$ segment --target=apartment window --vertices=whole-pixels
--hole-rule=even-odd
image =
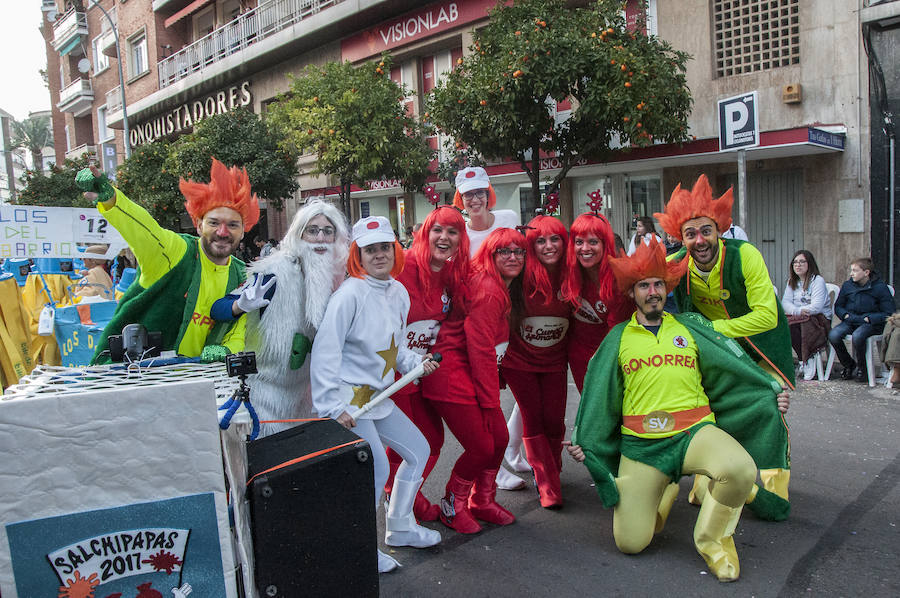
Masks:
[[[105,105],[97,108],[97,120],[98,140],[103,142],[113,138],[114,134],[112,130],[107,125],[107,108]]]
[[[148,71],[149,67],[147,48],[147,40],[145,31],[142,31],[128,39],[129,57],[129,72],[132,79]]]
[[[66,147],[66,151],[67,151],[71,150],[72,146],[71,145],[71,140],[70,129],[69,125],[65,125],[64,128],[65,139]]]
[[[721,77],[749,73],[792,65],[800,63],[799,0],[713,0],[713,20],[716,68],[716,75]]]
[[[98,74],[106,70],[109,66],[109,57],[102,53],[100,45],[101,39],[105,35],[101,35],[92,40],[92,51],[94,63],[94,75]]]
[[[193,16],[194,41],[199,40],[212,32],[216,26],[216,13],[215,6],[210,6]]]

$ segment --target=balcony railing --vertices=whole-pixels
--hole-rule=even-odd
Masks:
[[[77,12],[74,8],[56,20],[53,26],[54,37],[52,42],[54,49],[64,55],[82,46],[75,41],[81,41],[80,38],[88,36],[88,28],[87,24],[86,13],[82,12]]]
[[[120,89],[120,86],[117,86],[106,92],[107,122],[117,120],[122,116],[119,114],[122,110],[122,101]]]
[[[81,158],[83,154],[87,153],[91,159],[96,159],[97,155],[97,149],[96,145],[81,144],[83,145],[78,146],[67,151],[64,158],[71,160],[75,160]]]
[[[60,111],[73,113],[74,116],[79,117],[84,115],[90,112],[94,97],[94,93],[92,87],[90,79],[86,78],[79,78],[60,91],[60,100],[57,106]]]
[[[108,57],[117,58],[116,49],[116,35],[112,29],[107,29],[101,33],[101,37],[98,44],[101,52]]]
[[[185,47],[158,63],[159,88],[164,88],[202,69],[265,39],[326,8],[338,4],[344,0],[271,0],[250,11],[242,14],[232,21],[190,45]]]

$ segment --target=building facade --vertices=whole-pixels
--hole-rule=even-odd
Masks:
[[[860,8],[868,1],[816,0],[650,0],[648,17],[649,31],[692,55],[687,80],[695,101],[689,127],[696,140],[677,146],[658,145],[624,153],[603,164],[586,161],[572,169],[560,192],[561,216],[567,223],[586,209],[587,194],[599,189],[606,199],[604,211],[627,244],[635,217],[659,211],[677,183],[691,185],[700,173],[707,173],[717,193],[736,185],[736,218],[763,253],[779,290],[784,287],[791,255],[802,247],[814,252],[826,280],[843,281],[850,259],[872,253],[873,221],[881,217],[872,213],[869,62],[862,44]],[[363,62],[390,50],[395,64],[390,77],[413,90],[405,101],[418,114],[427,94],[469,49],[474,29],[485,23],[495,0],[445,0],[431,3],[389,0],[85,0],[46,0],[59,12],[54,22],[45,21],[57,157],[87,149],[102,155],[108,170],[123,159],[127,148],[188,132],[198,120],[243,105],[260,114],[277,95],[289,89],[289,77],[308,65],[333,61]],[[423,219],[431,207],[422,194],[405,194],[396,181],[374,181],[353,193],[353,215],[386,215],[399,231]],[[719,151],[719,100],[751,96],[755,99],[759,143],[742,151]],[[513,209],[526,221],[539,203],[518,164],[489,164],[500,208]],[[337,197],[336,181],[304,174],[297,197],[288,199],[284,212],[268,214],[268,229],[262,236],[280,237],[297,206],[312,196]],[[115,38],[122,52],[124,105],[119,82]],[[542,172],[553,175],[554,157],[542,160]],[[301,170],[310,171],[315,157],[301,158]],[[450,195],[449,183],[435,180],[437,190]],[[628,0],[626,12],[638,10],[636,1]],[[95,3],[110,13],[115,29]],[[126,110],[129,132],[124,132]]]

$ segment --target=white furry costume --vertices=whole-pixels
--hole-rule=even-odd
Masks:
[[[256,351],[258,374],[248,377],[252,402],[261,420],[299,419],[314,417],[310,389],[310,358],[308,354],[300,369],[291,369],[290,364],[293,341],[296,334],[305,335],[311,342],[324,314],[330,292],[339,286],[344,276],[349,239],[348,228],[343,215],[333,205],[314,199],[297,212],[279,248],[269,256],[252,264],[248,269],[248,282],[253,278],[249,274],[274,275],[277,281],[269,305],[262,310],[247,313],[246,351]],[[333,266],[327,280],[310,280],[304,267],[304,243],[300,237],[310,219],[320,214],[329,219],[336,229],[331,257]],[[291,423],[262,424],[260,436],[266,436],[296,425]]]

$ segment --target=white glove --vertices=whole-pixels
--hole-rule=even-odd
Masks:
[[[184,598],[192,593],[192,588],[190,584],[186,583],[179,588],[172,588],[171,591],[175,598]]]
[[[243,312],[246,313],[257,310],[268,305],[271,302],[265,298],[265,294],[275,285],[276,279],[273,275],[268,282],[263,283],[264,279],[262,275],[256,275],[255,279],[252,284],[246,285],[241,294],[235,303],[236,307]]]

